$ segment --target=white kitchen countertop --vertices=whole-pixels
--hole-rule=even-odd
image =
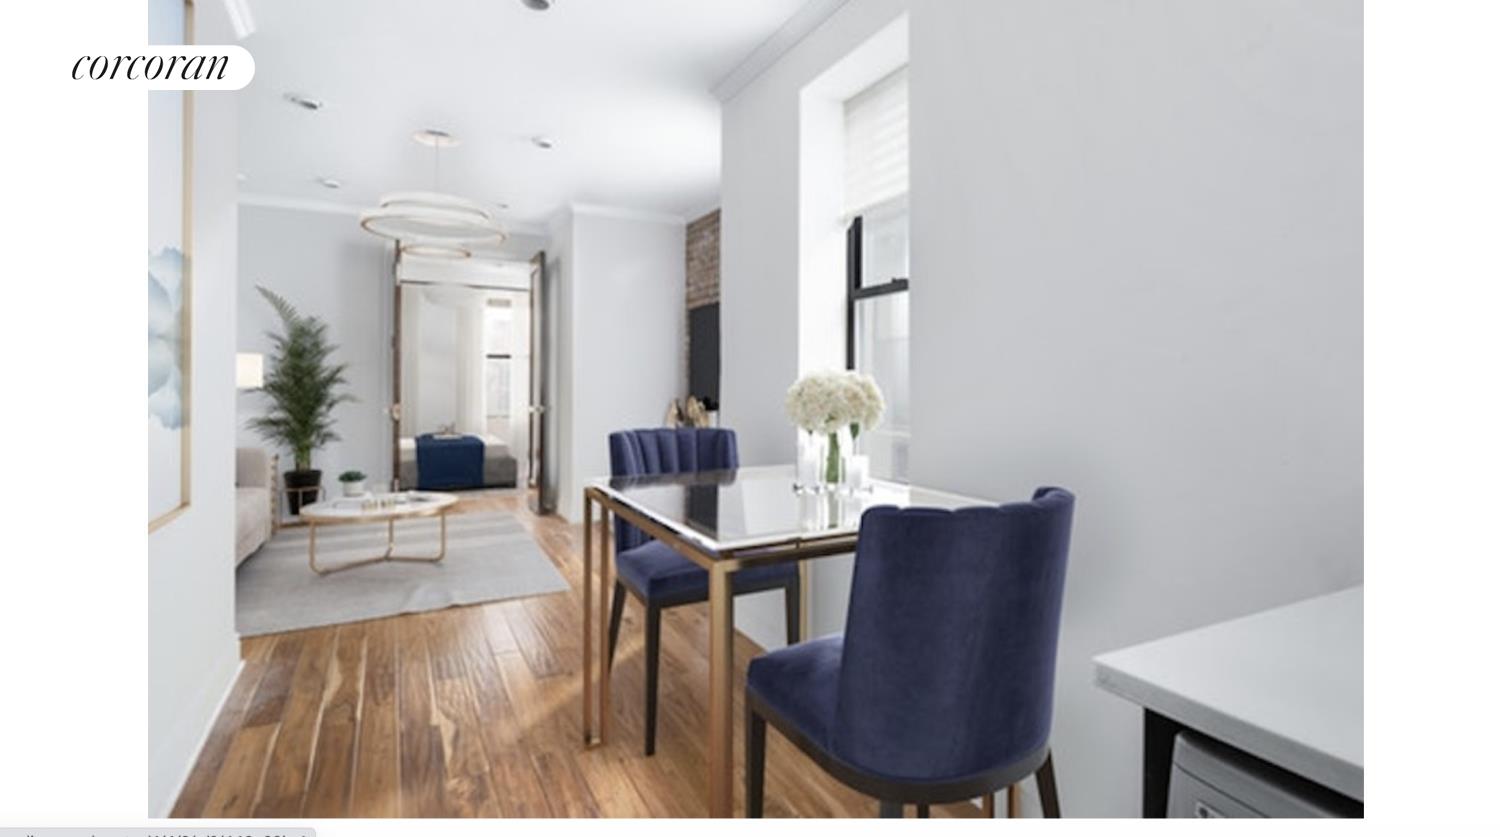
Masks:
[[[1130,701],[1357,800],[1363,802],[1363,586],[1357,587],[1096,656],[1095,684]]]

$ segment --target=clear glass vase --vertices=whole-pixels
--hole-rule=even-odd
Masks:
[[[828,444],[826,435],[799,429],[798,436],[796,474],[794,489],[800,494],[811,494],[822,493],[825,486],[825,474]]]
[[[854,449],[854,440],[847,427],[832,433],[822,433],[810,431],[799,431],[796,475],[793,488],[799,493],[825,494],[846,493],[851,489],[849,483],[849,465]]]

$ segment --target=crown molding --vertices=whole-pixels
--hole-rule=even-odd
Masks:
[[[528,223],[514,223],[502,220],[501,223],[502,227],[508,236],[515,235],[521,235],[533,237],[547,237],[548,231],[544,225],[540,225]]]
[[[582,203],[571,203],[568,208],[576,215],[581,215],[666,224],[686,225],[687,219],[680,215],[664,212],[606,205]]]
[[[685,213],[685,217],[686,223],[691,224],[702,220],[713,213],[721,210],[721,200],[716,196],[713,201],[699,205],[689,212]]]
[[[287,197],[261,193],[241,192],[238,197],[238,202],[243,205],[260,207],[346,215],[358,217],[363,208],[355,205],[323,200]]]
[[[723,103],[734,97],[846,4],[849,0],[809,0],[738,65],[711,88],[712,93]]]
[[[241,192],[238,196],[238,203],[248,206],[343,215],[357,218],[366,207],[332,201],[280,196],[261,193]],[[533,237],[545,237],[549,234],[544,226],[526,223],[518,223],[502,220],[501,225],[507,235],[523,235]]]

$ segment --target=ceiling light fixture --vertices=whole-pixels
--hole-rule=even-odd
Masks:
[[[555,147],[555,143],[550,137],[543,135],[537,135],[530,138],[530,142],[538,148],[545,150],[550,150]]]
[[[553,4],[551,0],[521,0],[522,4],[528,8],[537,11],[545,11],[550,10]]]
[[[433,128],[426,128],[413,133],[413,140],[420,144],[435,148],[447,148],[454,147],[459,144],[459,140],[447,131]]]
[[[473,256],[467,244],[482,242],[501,243],[507,236],[492,211],[481,202],[439,191],[439,158],[441,150],[458,145],[458,140],[446,131],[429,128],[413,134],[414,142],[433,148],[433,191],[402,191],[382,195],[378,207],[361,213],[360,226],[370,233],[397,241],[403,253],[441,258],[464,259]]]
[[[335,190],[341,188],[342,182],[335,178],[325,176],[321,176],[316,179],[319,184],[328,189]]]
[[[299,94],[290,92],[283,95],[285,100],[297,106],[310,111],[319,111],[325,106],[323,101],[315,99]]]

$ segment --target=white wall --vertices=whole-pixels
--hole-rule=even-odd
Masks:
[[[148,537],[148,812],[155,817],[168,813],[239,667],[239,655],[233,620],[234,329],[236,300],[236,111],[233,93],[195,93],[192,249],[192,330],[191,505],[182,515]],[[232,44],[234,38],[221,4],[200,4],[196,20],[200,41]]]
[[[1089,657],[1101,651],[1346,586],[1362,579],[1361,250],[1361,12],[1353,0],[1308,4],[1246,0],[1121,4],[1090,0],[1014,0],[1005,4],[911,1],[911,5],[913,481],[1001,499],[1025,498],[1037,484],[1062,484],[1079,493],[1060,654],[1054,740],[1062,803],[1069,816],[1138,814],[1139,712],[1092,687]],[[725,106],[723,214],[724,423],[740,430],[747,463],[786,461],[794,452],[780,397],[798,370],[794,341],[765,339],[797,322],[797,91],[906,3],[853,0]]]
[[[1362,131],[1361,8],[1354,0],[1307,3],[1232,0],[1138,4],[1014,0],[1008,3],[918,4],[912,24],[912,480],[997,497],[1023,497],[1037,484],[1063,484],[1079,495],[1066,600],[1055,732],[1060,787],[1073,815],[1131,814],[1138,811],[1139,712],[1092,687],[1089,657],[1099,652],[1353,584],[1362,578]]]
[[[545,337],[547,406],[544,425],[542,493],[546,506],[560,513],[564,510],[562,493],[565,485],[572,487],[573,339],[572,312],[573,214],[571,209],[564,209],[549,220],[548,232],[551,243],[545,277],[544,303],[548,333]]]
[[[844,288],[842,234],[830,224],[841,208],[842,165],[829,161],[841,151],[841,106],[833,103],[836,91],[857,92],[853,75],[837,71],[841,62],[892,26],[898,27],[909,0],[851,0],[723,106],[721,250],[721,425],[737,430],[742,464],[757,465],[793,462],[797,436],[784,411],[784,393],[802,372],[843,365],[841,296]],[[842,630],[849,575],[850,559],[840,558],[813,563],[810,574],[809,617],[814,636]],[[779,647],[785,640],[781,594],[770,592],[736,599],[736,626],[765,647]],[[870,83],[894,69],[884,52],[871,55]],[[811,284],[820,280],[828,285],[820,295]],[[811,192],[816,183],[826,186],[822,196]]]
[[[391,397],[390,337],[393,333],[392,245],[363,231],[350,214],[249,205],[240,208],[238,351],[270,353],[271,343],[265,332],[281,330],[279,317],[255,289],[260,284],[288,299],[302,314],[317,316],[329,325],[329,338],[338,348],[332,359],[347,364],[348,390],[358,401],[335,407],[336,430],[342,438],[313,453],[313,466],[324,470],[324,486],[334,488],[339,471],[361,469],[378,485],[391,481],[391,426],[387,412]],[[258,392],[239,393],[239,445],[267,445],[245,422],[265,409],[268,400]],[[283,471],[293,468],[290,451],[281,449]]]
[[[562,301],[559,312],[565,325],[560,333],[560,456],[559,513],[573,522],[581,519],[583,485],[588,478],[609,474],[608,434],[616,430],[660,426],[670,399],[681,396],[686,389],[680,357],[685,313],[685,225],[681,220],[600,208],[573,207],[557,219],[554,240],[567,242],[554,266],[559,270]]]

